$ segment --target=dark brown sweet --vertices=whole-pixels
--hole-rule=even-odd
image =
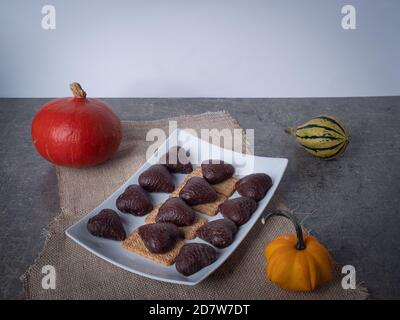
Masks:
[[[201,165],[203,177],[211,184],[215,184],[220,183],[230,178],[231,178],[235,171],[234,167],[230,164],[228,164],[221,160],[206,160],[208,161],[204,161]]]
[[[228,246],[232,243],[234,239],[234,235],[237,231],[237,227],[235,223],[228,219],[219,219],[209,222],[197,230],[197,236],[218,248],[224,248]]]
[[[185,276],[189,276],[197,272],[216,261],[217,257],[216,250],[212,247],[206,244],[194,243],[190,243],[184,245],[180,251],[179,255],[177,257],[175,262],[177,271]]]
[[[173,247],[175,243],[179,238],[179,231],[177,226],[173,224],[169,223],[155,223],[151,224],[145,224],[138,228],[138,232],[144,244],[149,251],[153,253],[164,253],[168,251]]]
[[[147,191],[152,192],[162,192],[171,193],[175,188],[172,177],[170,173],[165,166],[160,164],[157,164],[150,167],[139,176],[139,185]]]
[[[192,172],[193,168],[185,149],[179,146],[171,147],[168,152],[160,159],[160,164],[162,164],[172,173],[180,173],[187,174]]]
[[[218,196],[217,192],[213,188],[204,178],[200,177],[192,177],[181,190],[179,193],[179,197],[183,199],[187,204],[191,205],[195,205],[213,202],[217,200]]]
[[[266,174],[262,173],[258,173],[252,174],[246,176],[241,179],[236,183],[235,187],[239,194],[245,197],[253,198],[254,200],[258,201],[264,198],[267,192],[272,186],[272,181],[271,177]]]
[[[138,185],[129,185],[121,195],[117,198],[116,203],[117,208],[122,212],[132,214],[136,216],[142,216],[150,212],[153,208],[153,206],[150,197],[144,189]]]
[[[257,208],[257,203],[254,199],[245,197],[240,197],[236,198],[227,200],[219,206],[219,210],[223,215],[224,217],[229,219],[233,221],[236,225],[240,226],[248,221],[251,215]]]
[[[180,198],[175,197],[169,199],[159,208],[158,213],[156,217],[156,222],[163,222],[172,223],[178,226],[189,226],[194,222],[195,218],[195,211],[187,204]]]
[[[87,223],[87,228],[90,233],[94,236],[100,237],[113,240],[122,241],[126,239],[126,234],[122,223],[118,214],[114,210],[110,209],[103,209],[95,216],[89,219]]]

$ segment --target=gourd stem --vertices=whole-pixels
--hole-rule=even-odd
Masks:
[[[267,215],[265,217],[263,220],[267,221],[270,217],[275,216],[282,216],[288,218],[293,224],[296,232],[297,238],[297,242],[295,248],[298,250],[304,250],[306,247],[304,240],[303,233],[302,229],[294,214],[288,211],[278,210],[274,210],[276,211],[273,211]]]
[[[289,134],[290,135],[295,137],[296,136],[295,131],[293,128],[289,127],[289,128],[284,129],[285,133]]]
[[[82,98],[82,99],[86,98],[86,93],[82,88],[80,84],[76,82],[74,82],[70,84],[70,88],[75,98]]]

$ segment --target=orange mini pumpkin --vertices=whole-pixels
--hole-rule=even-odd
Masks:
[[[268,278],[274,283],[285,289],[292,291],[312,291],[320,284],[329,282],[332,278],[333,268],[332,258],[327,250],[323,245],[319,243],[315,237],[308,235],[303,235],[302,229],[294,215],[286,211],[274,211],[266,217],[263,221],[272,216],[282,216],[291,220],[296,230],[296,234],[280,235],[265,247],[264,254],[267,260],[267,266],[266,273]]]

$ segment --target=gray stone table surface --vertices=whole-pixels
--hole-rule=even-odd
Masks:
[[[298,215],[305,218],[304,223],[330,250],[335,259],[341,264],[355,265],[358,280],[369,288],[372,298],[400,298],[400,171],[399,167],[400,149],[400,97],[360,98],[226,99],[106,99],[122,120],[150,120],[186,114],[196,114],[208,111],[226,110],[239,121],[243,128],[255,128],[255,155],[289,158],[288,169],[277,192],[288,206],[304,213],[314,212],[312,215]],[[30,126],[34,114],[47,99],[0,99],[0,298],[6,299],[19,298],[21,294],[20,276],[33,261],[43,246],[46,226],[59,211],[57,183],[54,167],[39,157],[31,143]],[[311,157],[283,132],[284,127],[298,125],[319,114],[333,114],[345,120],[351,133],[351,142],[345,155],[338,160],[327,162]]]

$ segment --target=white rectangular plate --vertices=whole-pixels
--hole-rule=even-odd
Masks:
[[[208,143],[183,130],[176,129],[160,147],[157,152],[128,179],[125,183],[100,205],[66,230],[66,234],[80,245],[96,255],[119,267],[131,272],[150,278],[162,281],[187,285],[196,285],[206,278],[213,272],[231,255],[258,220],[272,197],[279,184],[288,163],[288,159],[260,157],[233,152]],[[149,167],[158,161],[168,148],[178,145],[190,151],[191,162],[196,165],[207,159],[220,159],[233,164],[237,175],[245,175],[253,173],[266,173],[272,178],[273,184],[264,198],[258,203],[258,207],[248,222],[240,227],[233,242],[229,247],[222,249],[217,249],[218,259],[211,265],[188,277],[183,276],[177,272],[174,265],[168,267],[160,265],[126,250],[121,247],[121,242],[94,237],[88,231],[86,227],[87,221],[103,209],[110,208],[118,212],[124,225],[127,235],[144,223],[145,217],[139,217],[119,212],[115,204],[117,198],[125,189],[128,185],[137,184],[139,175]],[[154,205],[164,202],[170,194],[158,193],[150,193]],[[173,174],[177,186],[185,179],[185,174]],[[215,217],[203,216],[209,220],[217,219],[222,217],[219,212]],[[185,242],[204,242],[200,238]],[[236,191],[232,197],[238,197]]]

